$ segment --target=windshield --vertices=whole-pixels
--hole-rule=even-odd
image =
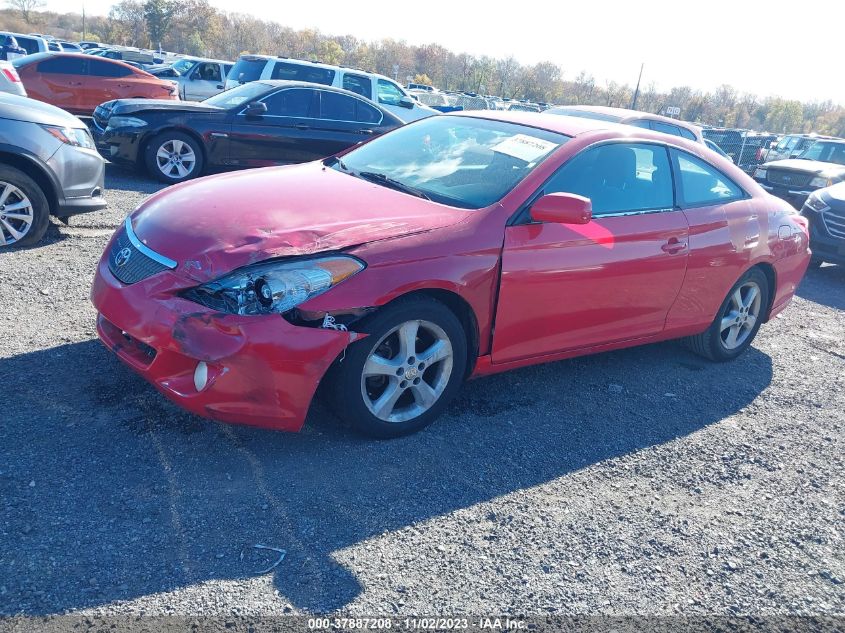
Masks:
[[[381,182],[388,181],[415,190],[436,202],[464,208],[482,208],[497,202],[556,149],[568,141],[570,137],[554,132],[500,121],[442,115],[430,117],[398,129],[378,138],[347,154],[334,164],[334,169],[371,179],[373,175],[383,176]]]
[[[845,165],[845,143],[836,143],[816,142],[799,155],[798,158],[807,160],[811,160]]]
[[[262,83],[248,83],[236,87],[213,96],[203,101],[203,103],[209,105],[226,109],[237,107],[251,100],[261,96],[268,91],[268,86]]]
[[[182,59],[172,64],[172,68],[176,69],[180,75],[185,75],[199,62],[196,60]]]

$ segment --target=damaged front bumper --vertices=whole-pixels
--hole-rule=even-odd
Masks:
[[[329,366],[357,336],[354,332],[293,325],[279,315],[241,316],[218,313],[180,297],[178,293],[190,285],[170,271],[163,272],[131,285],[124,285],[113,276],[105,256],[99,263],[92,290],[92,301],[98,312],[97,330],[100,338],[122,361],[145,378],[174,403],[196,414],[223,421],[297,432],[303,424],[316,388]]]

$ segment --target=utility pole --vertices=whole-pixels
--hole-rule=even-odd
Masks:
[[[82,8],[82,40],[85,41],[86,39],[86,19],[85,6],[83,1]]]
[[[644,66],[644,63],[642,63],[634,95],[632,100],[631,109],[634,110],[636,109],[637,100]]]

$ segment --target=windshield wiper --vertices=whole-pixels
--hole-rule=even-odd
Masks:
[[[395,189],[426,200],[432,200],[429,196],[421,190],[390,177],[385,174],[376,172],[363,171],[355,173],[358,177]]]

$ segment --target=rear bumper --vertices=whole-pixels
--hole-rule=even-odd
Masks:
[[[135,284],[123,285],[108,270],[107,255],[99,263],[92,290],[92,301],[98,312],[97,330],[101,340],[122,361],[152,384],[169,399],[192,413],[226,422],[246,424],[279,430],[296,431],[301,428],[316,389],[326,370],[349,343],[357,337],[354,333],[294,326],[280,316],[246,317],[217,313],[177,296],[177,292],[185,287],[185,282],[170,272],[160,273]],[[198,391],[195,381],[195,372],[200,362],[206,365],[207,385]]]

